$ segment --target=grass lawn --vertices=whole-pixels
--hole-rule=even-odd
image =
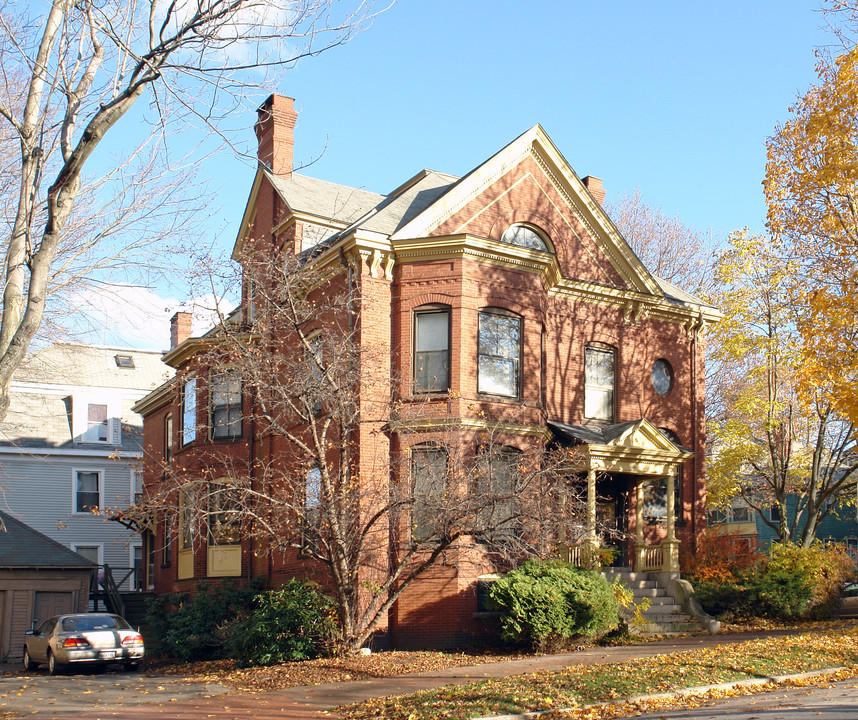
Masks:
[[[858,674],[858,628],[845,629],[771,638],[647,658],[619,664],[574,666],[559,672],[540,672],[424,691],[406,696],[379,699],[336,709],[342,716],[351,720],[374,718],[413,720],[444,718],[461,719],[590,705],[690,687],[844,666]],[[599,717],[588,712],[587,717]]]

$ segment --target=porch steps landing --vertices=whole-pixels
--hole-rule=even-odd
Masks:
[[[602,572],[610,583],[618,577],[625,586],[633,591],[636,605],[645,598],[650,598],[651,606],[643,612],[644,624],[633,624],[636,631],[645,635],[697,633],[707,632],[706,628],[697,618],[687,614],[673,596],[669,595],[667,589],[659,583],[657,579],[648,572],[634,572],[629,568],[611,568]],[[631,626],[633,622],[633,609],[621,609],[621,615]]]

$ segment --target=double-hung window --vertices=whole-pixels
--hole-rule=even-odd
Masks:
[[[519,397],[520,391],[521,325],[521,318],[498,311],[484,311],[479,314],[478,364],[478,392],[483,393],[511,397]]]
[[[501,448],[481,453],[478,459],[478,470],[475,486],[475,502],[477,506],[478,522],[478,529],[484,532],[487,539],[496,539],[510,536],[514,533],[516,518],[517,477],[521,460],[521,452],[513,448]]]
[[[584,412],[585,418],[604,421],[613,422],[614,418],[615,370],[615,350],[609,346],[592,344],[585,348],[585,379]]]
[[[107,415],[108,409],[106,404],[88,404],[87,423],[87,439],[91,441],[107,442],[108,420]]]
[[[210,380],[210,393],[211,435],[213,439],[236,438],[242,435],[242,422],[241,405],[242,399],[241,382],[236,373],[230,372],[212,373]]]
[[[415,392],[445,392],[449,387],[450,349],[450,312],[448,308],[433,308],[414,312],[414,343],[413,376]]]
[[[418,541],[426,541],[438,536],[440,531],[439,523],[441,519],[439,511],[443,503],[445,479],[447,472],[447,455],[445,449],[434,447],[421,447],[412,449],[411,471],[413,486],[412,537]]]
[[[197,382],[196,378],[191,378],[186,380],[183,386],[182,399],[182,444],[186,445],[196,440],[197,426],[196,412],[197,406]]]
[[[101,470],[75,470],[74,474],[75,490],[75,512],[80,513],[94,512],[99,510],[101,504],[100,500],[101,496],[102,474]]]

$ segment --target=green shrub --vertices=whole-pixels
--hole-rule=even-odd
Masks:
[[[294,578],[279,588],[261,593],[254,598],[254,608],[247,615],[237,617],[226,631],[226,646],[229,656],[246,666],[257,665],[268,665],[280,662],[302,660],[320,656],[329,648],[337,626],[334,599],[320,592],[318,584]]]
[[[778,543],[772,545],[769,552],[770,557],[769,568],[783,572],[802,576],[810,592],[805,614],[815,618],[828,617],[834,609],[838,606],[843,585],[852,577],[856,569],[855,563],[844,544],[838,543],[816,541],[809,547]]]
[[[804,617],[823,617],[828,615],[839,599],[840,588],[854,570],[854,565],[842,545],[818,542],[809,547],[780,543],[773,543],[767,556],[762,556],[753,565],[734,570],[732,579],[702,579],[699,575],[692,578],[697,596],[706,611],[717,616],[729,615],[737,618],[760,617],[776,619],[792,619]]]
[[[618,618],[618,604],[606,579],[599,572],[581,569],[559,560],[540,561],[530,560],[494,583],[490,591],[490,600],[502,612],[501,623],[502,636],[509,642],[531,645],[543,651],[574,639],[599,637],[617,626]]]
[[[256,581],[247,586],[240,587],[231,582],[214,584],[200,583],[195,594],[177,593],[158,597],[150,602],[146,621],[158,638],[161,654],[188,661],[225,658],[223,633],[221,628],[243,612],[247,612],[261,587],[261,582]]]

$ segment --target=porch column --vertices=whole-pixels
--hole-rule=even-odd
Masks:
[[[643,517],[644,495],[643,478],[639,477],[636,482],[635,523],[635,555],[634,572],[640,572],[644,571],[643,553],[645,547],[643,537]]]
[[[594,568],[598,567],[597,554],[598,542],[596,528],[596,474],[593,468],[589,467],[587,473],[587,499],[586,532],[584,543],[587,557],[586,561],[588,566]]]
[[[679,573],[679,542],[676,538],[675,531],[675,473],[670,475],[666,479],[667,492],[666,503],[666,539],[663,544],[664,552],[663,556],[664,560],[663,571],[674,573]]]

